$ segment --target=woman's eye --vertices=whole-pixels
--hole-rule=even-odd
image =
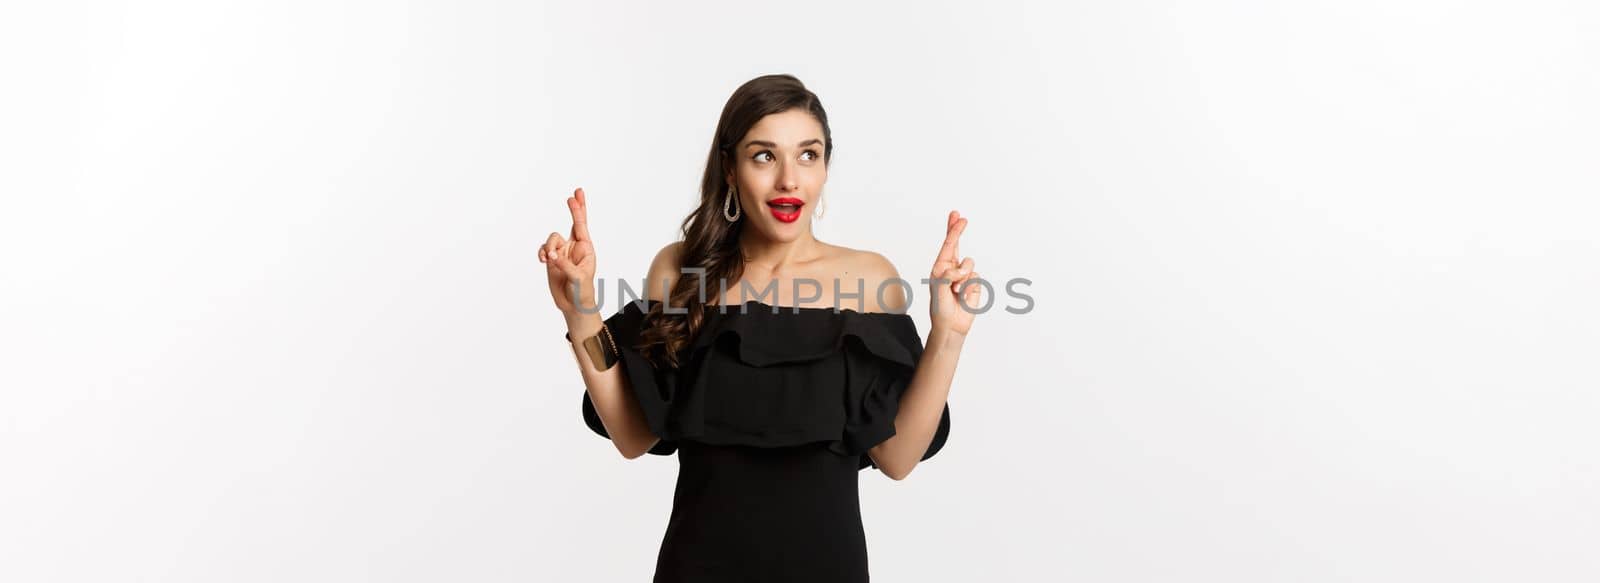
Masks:
[[[764,156],[769,159],[773,156],[770,151],[761,151],[752,156],[752,159],[759,162],[769,161],[762,158]],[[814,160],[818,159],[818,155],[816,151],[812,150],[807,150],[802,152],[802,156],[810,155],[810,160]]]

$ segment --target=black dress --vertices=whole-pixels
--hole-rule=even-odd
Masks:
[[[704,325],[680,355],[680,368],[658,371],[634,346],[645,313],[660,302],[646,299],[628,303],[605,321],[622,353],[620,362],[652,432],[661,439],[649,453],[678,456],[680,465],[673,505],[657,560],[654,583],[868,582],[868,560],[858,495],[859,470],[876,467],[866,451],[895,434],[894,417],[924,347],[910,315],[815,308],[776,307],[751,300],[742,305],[704,306]],[[943,448],[950,428],[947,404],[924,460]],[[583,419],[593,431],[609,438],[585,390],[582,405]]]

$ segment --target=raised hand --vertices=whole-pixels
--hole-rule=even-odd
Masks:
[[[930,277],[930,319],[932,327],[966,335],[970,329],[976,315],[956,303],[959,301],[973,310],[980,306],[982,287],[976,282],[972,282],[963,293],[960,286],[978,276],[974,260],[969,257],[962,259],[959,253],[959,239],[967,224],[967,219],[961,217],[957,211],[951,211],[947,218],[947,230],[944,242],[934,263]]]
[[[539,250],[539,261],[546,264],[550,288],[556,306],[565,314],[570,316],[579,314],[577,300],[581,300],[583,307],[592,311],[595,306],[594,276],[596,272],[596,261],[593,244],[587,226],[587,203],[583,188],[579,188],[566,201],[573,220],[569,238],[564,240],[558,232],[552,232]],[[574,298],[573,283],[578,285],[578,297]]]

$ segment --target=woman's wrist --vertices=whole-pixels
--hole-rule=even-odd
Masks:
[[[572,342],[576,344],[600,332],[604,322],[598,313],[573,312],[564,314],[568,329],[567,337]]]
[[[963,347],[967,334],[953,329],[941,326],[931,326],[925,348],[937,347],[941,349],[959,351]]]

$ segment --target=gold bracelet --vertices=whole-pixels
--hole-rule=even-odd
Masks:
[[[589,355],[595,369],[602,372],[610,369],[621,357],[607,325],[602,324],[602,330],[582,341],[582,346]],[[601,336],[605,336],[605,344],[601,340]]]

